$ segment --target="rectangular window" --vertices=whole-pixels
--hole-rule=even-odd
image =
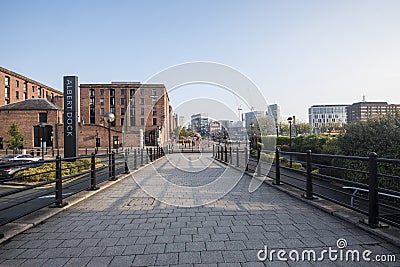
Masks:
[[[144,108],[141,108],[141,110],[140,114],[143,115],[144,115]]]
[[[100,95],[103,96],[104,94],[104,89],[100,89]]]
[[[113,107],[111,107],[110,110],[111,113],[115,114],[115,108]]]
[[[125,125],[124,124],[124,118],[121,118],[121,126]]]
[[[90,97],[94,97],[95,95],[95,90],[94,89],[90,89]]]
[[[19,99],[19,93],[20,92],[16,91],[16,99]]]
[[[110,97],[114,97],[115,95],[115,89],[110,89]]]
[[[125,115],[125,108],[121,108],[121,115]]]
[[[38,98],[41,98],[42,90],[43,89],[39,87],[38,90]]]
[[[153,115],[157,115],[157,111],[156,107],[153,107],[153,113],[152,111]]]
[[[132,88],[130,91],[130,99],[134,98],[135,92],[134,88],[133,90]]]
[[[125,98],[121,98],[120,100],[120,104],[123,105],[125,105]]]
[[[94,106],[95,105],[94,101],[96,100],[94,98],[90,98],[90,106]]]
[[[100,111],[100,115],[103,116],[104,114],[104,108],[101,108]]]
[[[144,95],[144,89],[140,89],[140,95]]]
[[[39,113],[39,123],[47,123],[47,113]]]
[[[27,91],[27,82],[24,82],[23,89],[25,91]]]
[[[115,99],[116,98],[112,97],[110,99],[110,106],[115,106]]]
[[[19,86],[19,82],[20,81],[16,80],[16,85],[17,89]]]
[[[152,103],[154,106],[157,102],[157,98],[153,97],[155,98],[152,98]]]
[[[152,96],[156,96],[156,89],[152,89]]]
[[[54,98],[54,94],[52,93],[51,93],[51,100],[55,99]]]
[[[144,118],[141,118],[141,126],[144,126]]]
[[[157,118],[153,118],[153,125],[157,125]]]
[[[27,98],[27,92],[24,92],[23,95],[23,99],[26,100]]]
[[[100,98],[100,105],[104,105],[104,98]]]
[[[32,91],[34,94],[35,90],[35,86],[32,86]]]
[[[121,89],[121,95],[125,95],[126,93],[126,89]]]
[[[7,75],[5,78],[5,86],[9,86],[10,84],[10,79]]]
[[[90,119],[89,123],[91,124],[95,124],[95,109],[94,107],[90,107]]]
[[[140,98],[140,104],[143,105],[144,105],[144,98]]]

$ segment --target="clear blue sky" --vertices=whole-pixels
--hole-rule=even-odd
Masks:
[[[268,102],[280,104],[283,113],[306,119],[307,108],[314,104],[349,103],[360,101],[365,93],[368,101],[379,100],[400,104],[400,1],[182,1],[7,1],[2,3],[2,29],[0,46],[1,56],[0,65],[56,88],[62,89],[62,75],[77,74],[81,83],[95,83],[115,81],[144,81],[155,73],[169,66],[189,61],[214,61],[234,67],[249,77],[260,87]]]

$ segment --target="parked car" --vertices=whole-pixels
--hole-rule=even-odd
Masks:
[[[40,158],[36,158],[31,155],[27,154],[12,154],[14,155],[9,155],[1,159],[0,170],[0,177],[3,178],[9,178],[13,177],[16,172],[41,165],[40,161],[42,160]]]
[[[4,163],[19,162],[23,163],[24,162],[29,162],[34,161],[36,162],[42,159],[38,158],[36,158],[29,154],[12,154],[14,155],[9,155],[1,159],[1,163]]]

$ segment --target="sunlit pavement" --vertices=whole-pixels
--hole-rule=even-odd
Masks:
[[[188,207],[178,207],[160,202],[145,193],[134,181],[152,181],[155,175],[162,176],[170,182],[185,187],[202,187],[226,172],[224,165],[212,161],[211,155],[203,154],[200,160],[200,154],[168,155],[169,161],[165,158],[137,172],[134,178],[127,178],[109,188],[49,219],[44,223],[17,236],[7,243],[0,245],[0,266],[130,266],[173,265],[192,266],[372,266],[399,266],[399,248],[391,245],[352,225],[296,199],[265,184],[252,194],[248,192],[250,177],[245,175],[233,189],[221,199],[202,206]],[[294,250],[302,251],[310,248],[318,252],[329,247],[338,250],[337,240],[345,238],[347,245],[342,251],[357,250],[361,253],[366,250],[372,250],[371,258],[378,254],[396,254],[397,263],[366,262],[361,259],[357,262],[340,260],[330,261],[327,255],[322,262],[302,261],[278,261],[275,253],[273,261],[259,261],[257,253],[267,245],[269,251],[283,249],[288,252]],[[190,196],[179,198],[179,191],[175,196],[170,190],[167,199],[178,199],[177,203],[187,206],[197,205]],[[227,170],[234,174],[234,169]]]

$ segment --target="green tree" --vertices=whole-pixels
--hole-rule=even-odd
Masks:
[[[343,135],[340,135],[338,141],[339,153],[346,155],[357,156],[367,156],[371,152],[376,152],[379,157],[392,158],[400,159],[400,114],[388,115],[380,118],[368,119],[370,120],[347,124],[345,128],[347,132]]]
[[[12,149],[15,151],[16,149],[20,149],[24,146],[25,142],[23,140],[24,137],[22,132],[18,125],[15,123],[14,122],[6,132],[10,137],[9,139],[5,140],[6,145],[7,143],[8,148]]]

